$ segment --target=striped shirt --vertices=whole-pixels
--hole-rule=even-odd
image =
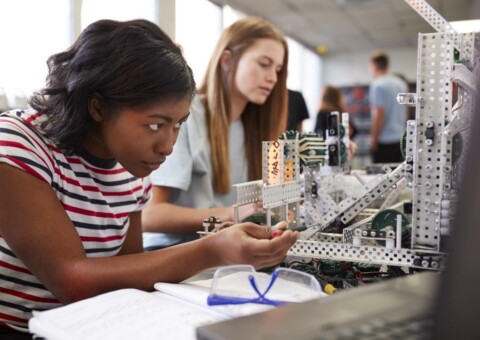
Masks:
[[[141,210],[150,199],[151,184],[149,178],[137,178],[130,174],[115,160],[101,160],[83,151],[66,157],[44,132],[42,127],[46,116],[31,110],[27,111],[11,111],[0,114],[0,163],[4,163],[27,172],[50,185],[63,206],[78,234],[88,257],[105,257],[117,255],[123,244],[129,225],[129,215],[133,212]],[[33,310],[45,310],[60,306],[60,302],[55,298],[17,257],[0,234],[0,327],[9,327],[22,331],[28,331],[27,324]]]

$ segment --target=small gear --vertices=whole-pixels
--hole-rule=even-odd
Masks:
[[[256,213],[258,214],[253,214],[245,218],[240,222],[251,222],[260,225],[267,225],[266,213]],[[274,225],[280,222],[279,218],[276,218],[278,217],[272,215],[271,218],[271,225]]]
[[[408,232],[407,227],[410,223],[407,216],[401,212],[394,209],[384,209],[376,214],[371,221],[371,225],[372,229],[379,230],[389,226],[392,226],[396,232],[397,219],[397,215],[401,215],[402,235]]]
[[[401,137],[400,142],[400,151],[403,158],[405,161],[406,155],[406,146],[407,130],[404,130],[404,131]]]
[[[386,227],[391,226],[396,233],[397,215],[401,215],[401,220],[402,230],[401,241],[402,247],[408,247],[411,241],[411,235],[410,237],[411,230],[407,227],[410,223],[407,216],[399,211],[392,209],[386,209],[379,212],[372,218],[371,223],[371,228],[376,230],[380,230]],[[385,246],[385,241],[377,241],[379,245]]]
[[[342,164],[345,164],[348,160],[348,155],[347,148],[344,142],[340,142],[340,152],[341,160]]]
[[[302,134],[296,130],[289,130],[279,136],[279,139],[282,140],[292,140],[296,138],[298,133],[300,135]]]

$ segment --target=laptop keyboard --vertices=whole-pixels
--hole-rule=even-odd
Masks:
[[[406,339],[413,340],[420,339],[422,340],[431,338],[431,332],[433,328],[433,318],[429,315],[421,316],[417,315],[413,317],[395,320],[378,318],[362,324],[351,326],[347,325],[339,329],[332,330],[331,332],[325,333],[319,336],[320,339],[350,340],[367,339],[371,340],[378,339]]]

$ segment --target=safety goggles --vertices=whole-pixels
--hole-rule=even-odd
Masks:
[[[249,265],[234,265],[230,266],[219,267],[215,272],[209,296],[207,300],[208,305],[244,304],[249,303],[264,304],[274,306],[278,306],[294,302],[299,302],[322,296],[322,290],[320,285],[314,276],[297,270],[279,267],[270,275],[263,273],[256,272],[253,266]]]

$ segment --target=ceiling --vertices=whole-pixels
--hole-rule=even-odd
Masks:
[[[284,33],[305,45],[314,51],[318,51],[318,46],[325,45],[328,55],[353,52],[368,51],[375,49],[406,48],[411,47],[416,49],[418,33],[434,32],[433,28],[403,0],[213,0],[218,4],[228,5],[249,15],[256,15],[264,17],[278,26]],[[426,0],[430,5],[448,21],[474,19],[471,13],[478,8],[477,4],[480,0]]]

